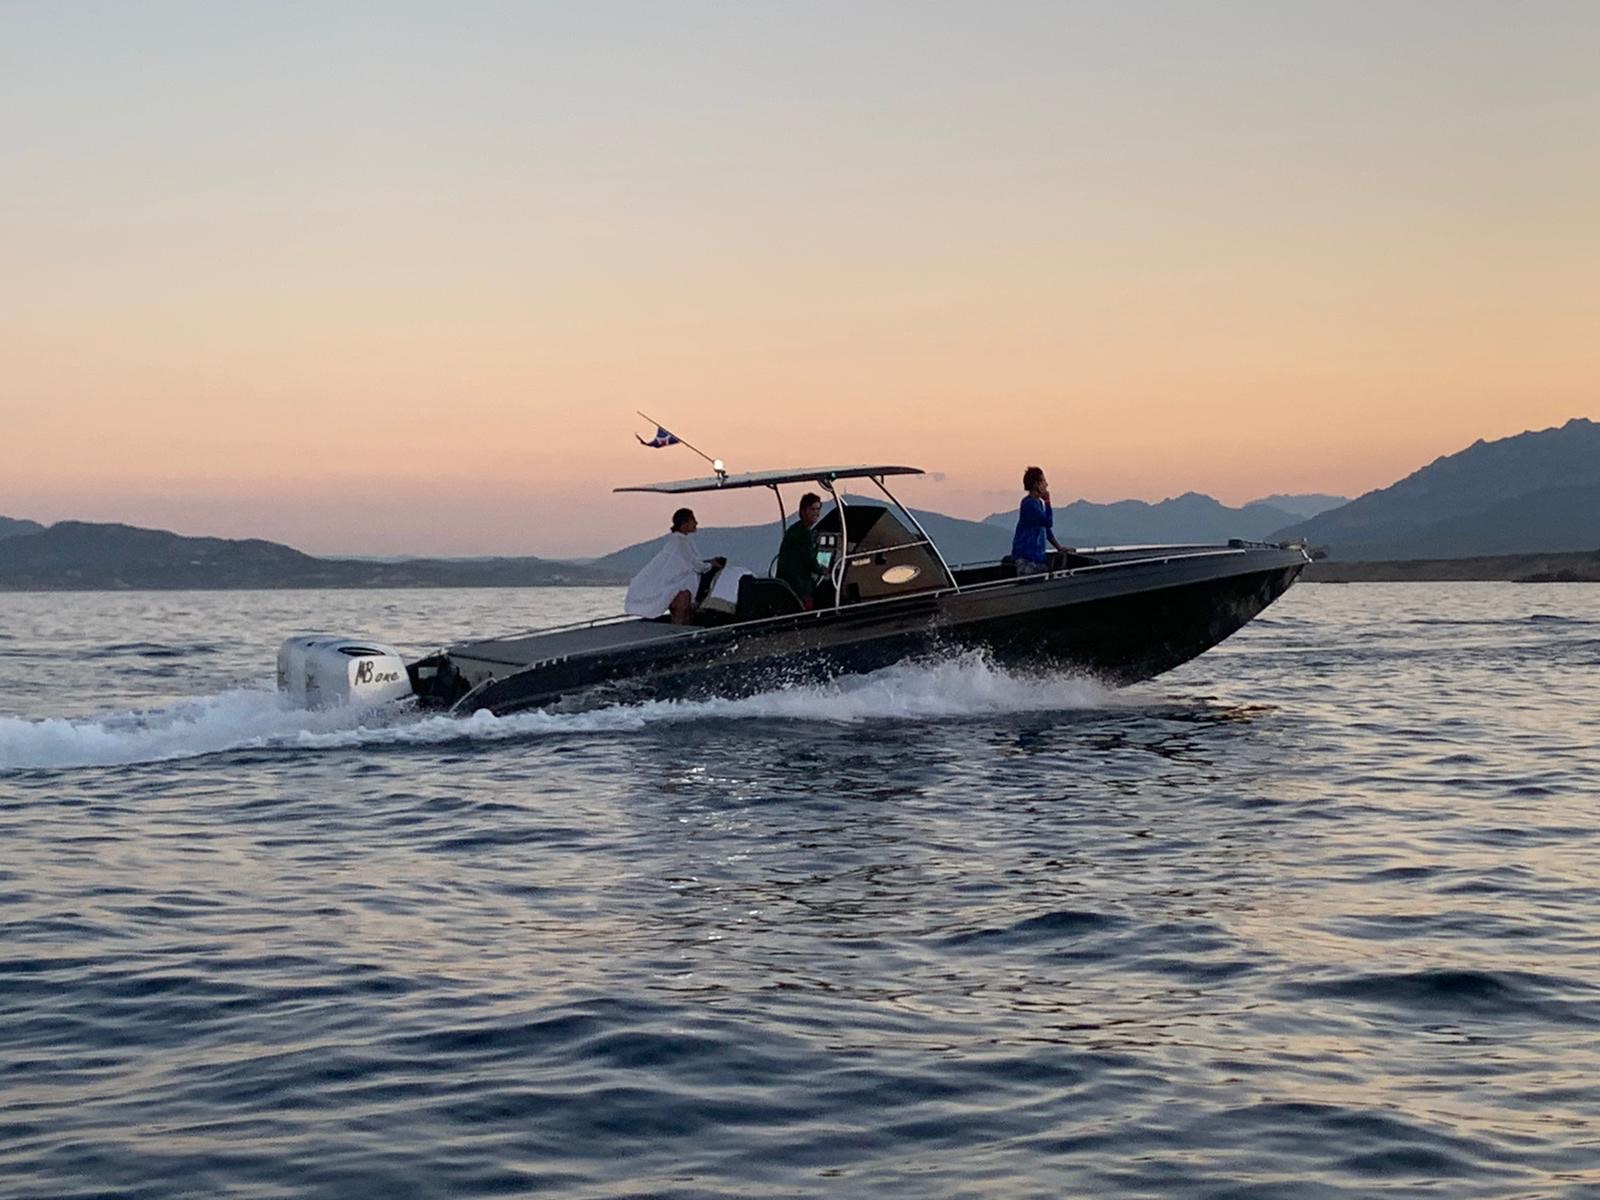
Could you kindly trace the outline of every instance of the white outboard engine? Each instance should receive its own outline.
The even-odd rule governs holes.
[[[312,635],[289,638],[278,651],[277,676],[279,689],[297,703],[309,708],[326,708],[347,705],[371,705],[409,697],[414,693],[404,661],[396,649],[379,643],[347,637]]]

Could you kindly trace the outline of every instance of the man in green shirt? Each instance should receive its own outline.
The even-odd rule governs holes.
[[[821,497],[808,491],[800,500],[797,520],[786,529],[777,558],[774,575],[788,584],[806,607],[811,608],[814,586],[826,572],[817,561],[815,545],[811,530],[820,517],[822,508]]]

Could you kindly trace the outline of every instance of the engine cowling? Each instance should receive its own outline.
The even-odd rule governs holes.
[[[280,647],[277,660],[278,689],[295,702],[309,708],[325,708],[349,705],[368,706],[411,697],[414,691],[403,657],[391,646],[363,639],[325,635],[306,635],[287,639]]]

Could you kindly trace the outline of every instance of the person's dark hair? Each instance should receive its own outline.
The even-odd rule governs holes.
[[[692,509],[685,507],[675,511],[672,518],[671,532],[679,532],[682,526],[694,519],[694,514]]]
[[[813,504],[821,505],[821,497],[817,494],[813,492],[807,492],[800,497],[797,511],[802,510]]]
[[[1035,485],[1043,479],[1044,475],[1042,468],[1035,466],[1029,466],[1025,471],[1022,478],[1022,485],[1025,491],[1031,491]]]

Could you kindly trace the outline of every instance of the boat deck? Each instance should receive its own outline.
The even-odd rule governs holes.
[[[486,663],[521,667],[566,657],[572,654],[615,650],[693,636],[700,631],[694,626],[681,626],[659,621],[635,619],[578,626],[454,645],[446,650],[452,660],[471,659]]]

